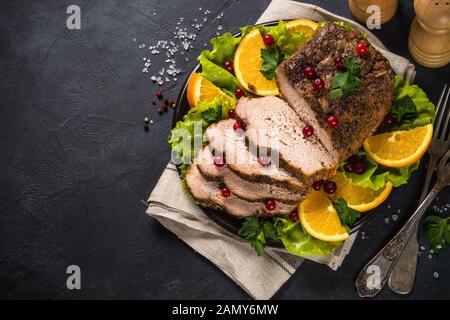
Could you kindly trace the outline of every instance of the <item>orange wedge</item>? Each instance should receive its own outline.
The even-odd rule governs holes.
[[[374,209],[383,203],[389,196],[393,188],[392,184],[388,181],[384,187],[377,190],[373,190],[369,188],[364,188],[353,184],[346,180],[342,172],[338,172],[331,180],[335,181],[337,187],[337,191],[329,197],[335,202],[342,197],[347,203],[349,207],[360,212],[365,212]]]
[[[196,107],[199,101],[210,101],[215,99],[213,98],[219,97],[224,100],[229,102],[233,107],[236,103],[236,100],[225,93],[218,87],[198,73],[193,73],[190,78],[188,83],[187,92],[187,97],[190,107]]]
[[[318,27],[319,25],[318,23],[308,19],[300,19],[296,20],[290,21],[286,23],[286,28],[289,30],[301,33],[303,33],[309,37],[310,38],[312,37],[315,31]]]
[[[331,201],[325,192],[321,191],[312,191],[305,200],[300,203],[299,210],[299,216],[301,224],[305,231],[315,238],[325,241],[341,241],[350,237],[347,231],[341,223],[337,213]]]
[[[403,167],[411,164],[419,160],[426,152],[431,142],[433,134],[433,125],[431,124],[425,126],[419,127],[413,129],[390,132],[372,136],[365,140],[363,145],[366,152],[372,159],[378,163],[388,167]]]
[[[243,88],[257,95],[261,96],[278,95],[279,93],[278,86],[275,78],[271,80],[266,79],[260,71],[262,66],[263,61],[261,57],[261,49],[264,49],[265,47],[262,37],[258,29],[254,29],[246,35],[244,37],[239,44],[236,50],[234,60],[234,68],[236,77]]]

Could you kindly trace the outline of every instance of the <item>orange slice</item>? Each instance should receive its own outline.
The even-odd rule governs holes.
[[[368,188],[364,188],[353,184],[346,180],[342,172],[338,172],[331,180],[335,181],[337,187],[337,191],[331,195],[331,199],[335,202],[342,197],[347,203],[349,207],[360,212],[365,212],[374,209],[383,203],[389,196],[393,188],[392,184],[388,181],[384,187],[377,190],[375,190]]]
[[[366,152],[372,159],[378,163],[388,167],[403,167],[411,164],[419,160],[426,152],[431,142],[433,134],[433,125],[431,124],[425,126],[419,127],[413,129],[390,132],[372,136],[365,140],[363,145]]]
[[[318,23],[308,19],[300,19],[296,20],[290,21],[286,23],[286,27],[287,29],[292,31],[304,33],[306,35],[310,38],[312,37],[315,31],[318,27],[319,25]]]
[[[257,95],[261,96],[278,95],[279,93],[278,86],[275,78],[271,80],[266,79],[260,71],[262,66],[263,61],[261,57],[261,49],[264,49],[265,47],[262,37],[258,29],[254,29],[246,35],[244,37],[239,44],[236,50],[234,60],[234,68],[236,77],[243,88]]]
[[[218,87],[198,73],[193,73],[190,78],[188,83],[187,92],[187,97],[190,107],[196,107],[199,101],[211,101],[215,99],[213,98],[219,97],[224,100],[229,102],[232,107],[236,104],[236,100],[225,93]]]
[[[331,201],[325,192],[321,191],[312,191],[305,200],[302,201],[299,207],[299,216],[301,224],[305,231],[315,238],[325,241],[341,241],[350,237],[347,231],[341,223],[337,213]]]

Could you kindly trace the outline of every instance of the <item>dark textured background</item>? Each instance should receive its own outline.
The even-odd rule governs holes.
[[[197,7],[212,10],[208,21],[188,55],[191,59],[189,63],[180,64],[183,70],[177,83],[164,87],[165,94],[175,97],[203,45],[221,23],[227,31],[237,32],[239,26],[254,23],[270,1],[216,0],[189,1],[181,0],[48,1],[1,1],[0,6],[0,233],[0,298],[135,298],[248,299],[247,295],[214,266],[145,214],[145,207],[141,200],[147,198],[169,158],[169,148],[166,141],[171,121],[171,113],[160,116],[150,102],[158,87],[151,82],[149,74],[142,74],[143,56],[152,57],[152,73],[161,68],[157,58],[138,48],[139,42],[151,43],[171,37],[179,15],[188,20],[201,16]],[[385,205],[372,214],[364,229],[370,239],[358,239],[351,253],[336,273],[324,266],[306,262],[274,298],[323,299],[357,298],[353,283],[357,273],[363,265],[399,227],[409,211],[414,209],[420,190],[422,172],[417,172],[407,186],[399,188]],[[428,259],[428,251],[421,257],[416,289],[408,298],[450,298],[450,249]],[[409,57],[407,42],[409,27],[413,15],[411,1],[403,1],[395,18],[376,33],[393,52]],[[417,81],[435,101],[449,75],[449,67],[434,70],[418,67]],[[82,272],[82,290],[69,291],[66,287],[66,267],[71,264],[80,265]],[[73,31],[66,29],[66,9],[71,3],[81,6],[82,29]],[[311,1],[340,15],[351,17],[345,0]],[[143,130],[142,122],[145,115],[157,120],[147,133]],[[386,224],[384,218],[392,215],[397,208],[403,210],[398,221]],[[442,205],[450,201],[450,195],[447,189],[437,202]],[[399,298],[387,289],[377,298]],[[220,21],[211,18],[223,11],[225,15]],[[433,272],[439,272],[440,279],[433,278]],[[426,245],[421,229],[421,243]]]

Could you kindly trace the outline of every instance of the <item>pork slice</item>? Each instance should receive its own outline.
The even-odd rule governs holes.
[[[238,218],[243,218],[251,216],[268,216],[285,215],[290,213],[296,209],[297,205],[295,204],[288,204],[281,202],[277,202],[276,210],[268,211],[265,207],[264,202],[260,201],[251,201],[245,200],[233,194],[228,197],[224,197],[221,195],[220,188],[221,183],[213,180],[209,180],[202,175],[197,165],[194,161],[186,173],[185,179],[186,185],[193,197],[205,203],[212,203],[224,208],[226,212]]]
[[[214,164],[214,157],[208,146],[204,146],[197,154],[197,164],[199,169],[203,175],[209,178],[222,181],[232,193],[243,199],[254,201],[259,201],[267,199],[272,199],[282,201],[286,203],[297,203],[303,199],[307,193],[308,190],[305,188],[304,192],[296,192],[279,186],[266,183],[250,181],[238,175],[234,172],[228,169],[227,165],[219,167]]]
[[[315,134],[307,138],[303,137],[302,130],[306,125],[286,102],[279,98],[272,96],[258,98],[246,98],[240,99],[236,107],[236,114],[246,125],[246,136],[250,144],[258,146],[258,148],[269,149],[279,155],[281,166],[289,168],[298,178],[308,181],[327,178],[331,176],[335,173],[337,166],[337,162],[324,147]]]
[[[209,126],[205,132],[205,136],[211,149],[217,154],[221,154],[225,156],[226,162],[229,169],[233,171],[238,175],[251,181],[268,183],[272,184],[296,191],[303,192],[309,185],[300,180],[284,169],[279,167],[275,161],[268,166],[262,166],[259,162],[257,156],[247,148],[245,136],[234,131],[233,126],[236,120],[229,119],[223,120]]]
[[[362,56],[358,56],[355,51],[356,45],[361,41],[365,41],[363,34],[356,30],[347,30],[333,23],[326,23],[324,27],[317,29],[312,39],[277,68],[277,77],[281,95],[291,106],[303,120],[314,127],[320,140],[327,149],[340,163],[360,148],[364,140],[376,130],[389,110],[395,97],[394,82],[394,73],[387,60],[372,46],[368,43],[368,52]],[[332,87],[333,78],[337,72],[334,61],[339,56],[344,59],[351,58],[355,59],[360,66],[362,86],[344,99],[329,99],[328,95]],[[306,66],[313,66],[316,71],[316,75],[325,81],[325,90],[315,91],[311,81],[304,76],[303,71]],[[334,115],[339,119],[339,125],[335,128],[329,128],[326,120],[329,115]]]

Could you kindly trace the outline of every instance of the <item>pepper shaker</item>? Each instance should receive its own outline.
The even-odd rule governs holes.
[[[414,0],[414,8],[416,15],[412,23],[410,31],[408,44],[411,55],[421,65],[432,68],[437,68],[445,65],[450,62],[450,0]]]
[[[391,19],[395,14],[397,10],[398,4],[398,0],[348,0],[348,4],[352,14],[356,19],[362,23],[366,23],[367,19],[372,13],[367,13],[367,8],[371,5],[375,5],[379,6],[381,12],[380,13],[381,24],[385,23]]]

